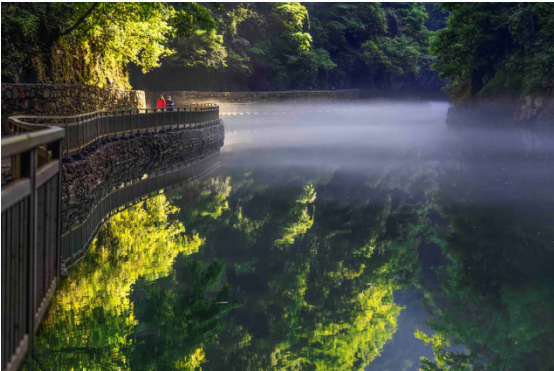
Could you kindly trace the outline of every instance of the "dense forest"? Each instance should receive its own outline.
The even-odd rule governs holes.
[[[549,93],[554,85],[554,3],[191,3],[2,3],[2,82],[75,83],[152,90],[212,90],[219,91],[362,88],[439,91],[448,83],[447,91],[456,101],[480,96]]]

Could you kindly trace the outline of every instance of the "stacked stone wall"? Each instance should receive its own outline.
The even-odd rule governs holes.
[[[42,84],[7,84],[1,84],[1,102],[2,106],[1,115],[4,129],[7,117],[17,115],[67,116],[103,110],[145,108],[145,91],[102,88],[96,86],[88,85]]]
[[[172,131],[108,144],[91,153],[83,159],[72,163],[63,165],[62,178],[62,219],[63,231],[68,230],[70,226],[81,222],[87,217],[94,207],[112,188],[132,179],[142,178],[144,174],[156,169],[174,166],[192,159],[198,159],[217,151],[223,145],[224,137],[224,125],[220,122],[203,128]]]
[[[170,95],[174,101],[176,106],[180,106],[190,103],[247,103],[268,102],[310,100],[314,101],[337,100],[350,100],[359,98],[359,90],[355,89],[351,90],[321,91],[282,91],[260,92],[214,92],[192,91],[164,91],[158,92],[146,91],[146,104],[148,108],[154,108],[161,94],[166,98]]]

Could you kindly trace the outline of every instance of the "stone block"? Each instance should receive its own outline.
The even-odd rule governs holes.
[[[21,103],[20,107],[25,110],[29,109],[33,106],[33,102],[32,101],[28,99],[24,99]]]

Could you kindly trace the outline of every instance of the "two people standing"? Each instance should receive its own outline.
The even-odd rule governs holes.
[[[165,101],[163,95],[161,95],[157,102],[157,108],[165,108],[165,111],[174,111],[174,107],[175,103],[174,102],[171,98],[169,95]]]

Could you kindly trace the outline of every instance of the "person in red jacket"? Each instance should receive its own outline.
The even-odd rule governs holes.
[[[162,108],[162,112],[163,110],[164,107],[165,109],[166,104],[165,100],[163,96],[164,95],[161,95],[157,102],[157,108]]]

